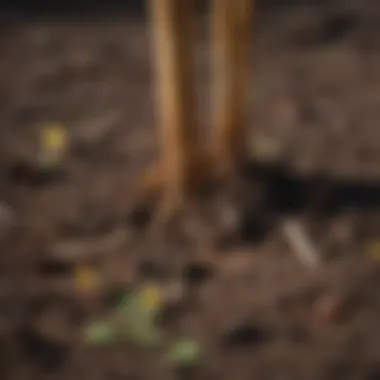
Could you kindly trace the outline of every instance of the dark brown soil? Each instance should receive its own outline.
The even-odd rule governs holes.
[[[255,76],[252,97],[251,149],[263,134],[279,144],[284,153],[276,170],[254,170],[256,183],[246,180],[233,196],[242,211],[237,223],[229,216],[226,199],[207,201],[219,211],[207,222],[197,210],[182,223],[183,232],[172,226],[165,241],[155,239],[143,229],[133,228],[129,212],[133,205],[132,188],[138,175],[153,159],[159,146],[155,128],[149,33],[145,21],[125,16],[71,21],[23,21],[5,28],[0,37],[0,144],[1,186],[0,221],[1,227],[0,286],[0,374],[3,379],[171,379],[180,376],[169,368],[160,354],[117,346],[100,350],[83,344],[82,332],[88,318],[112,311],[104,300],[109,286],[117,285],[128,290],[148,274],[162,281],[189,281],[186,311],[165,313],[164,326],[171,335],[186,334],[199,339],[205,349],[204,359],[192,378],[207,379],[371,380],[380,379],[380,252],[374,253],[380,234],[379,186],[380,176],[380,39],[380,7],[376,1],[357,0],[329,6],[259,9],[254,40]],[[70,150],[60,178],[42,177],[35,171],[40,123],[62,121],[70,131]],[[302,265],[282,235],[282,221],[291,216],[299,219],[320,255],[320,265],[312,268]],[[79,295],[73,283],[73,272],[77,263],[93,264],[106,280],[108,286],[93,297]],[[205,29],[200,27],[196,64],[202,122],[207,125],[209,70]],[[266,185],[259,203],[252,201],[254,190]]]

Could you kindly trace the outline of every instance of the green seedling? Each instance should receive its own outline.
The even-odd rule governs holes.
[[[154,319],[160,310],[162,306],[162,300],[160,292],[156,286],[152,285],[145,285],[130,294],[126,294],[123,298],[118,308],[118,314],[123,316],[128,319],[129,318],[134,318],[135,315],[144,316],[149,318]]]
[[[89,325],[86,330],[85,335],[86,340],[89,344],[99,346],[105,346],[120,342],[130,343],[143,348],[161,347],[166,345],[165,336],[163,332],[157,327],[155,322],[157,314],[162,306],[160,293],[156,287],[151,285],[147,285],[130,294],[125,294],[117,308],[116,312],[119,323],[113,326],[109,323],[102,321],[97,321]],[[202,350],[197,341],[186,338],[177,341],[170,345],[166,353],[168,360],[172,367],[180,370],[185,369],[192,369],[199,365],[202,355]]]
[[[85,340],[92,345],[96,345],[101,346],[108,345],[114,343],[117,339],[117,333],[115,329],[109,324],[105,322],[94,322],[89,325],[85,331]]]
[[[119,322],[118,326],[113,328],[105,322],[97,322],[89,326],[86,331],[87,341],[93,344],[101,344],[110,343],[118,341],[126,341],[144,347],[153,347],[161,345],[164,339],[163,332],[156,326],[155,319],[161,307],[161,297],[158,290],[155,286],[149,285],[142,287],[135,292],[125,295],[116,310],[116,316]]]
[[[176,368],[189,368],[197,366],[199,364],[202,354],[200,345],[196,341],[188,339],[182,339],[172,344],[167,354],[168,359],[171,365]]]
[[[125,296],[118,308],[118,315],[125,319],[128,325],[130,339],[137,344],[143,346],[152,346],[159,345],[163,338],[161,332],[156,325],[156,317],[162,307],[160,291],[154,285],[146,285],[130,295]]]
[[[136,319],[133,324],[126,321],[118,326],[111,326],[111,324],[104,321],[93,322],[85,329],[85,339],[87,343],[96,346],[102,346],[111,345],[118,342],[131,343],[137,346],[148,348],[160,346],[163,341],[163,335],[159,329],[153,324],[146,320],[140,320],[137,324]]]

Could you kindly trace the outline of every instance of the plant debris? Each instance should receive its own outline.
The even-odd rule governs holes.
[[[320,263],[320,256],[318,252],[299,222],[290,220],[284,222],[283,229],[283,234],[287,241],[290,245],[294,253],[301,263],[311,268],[317,267]]]

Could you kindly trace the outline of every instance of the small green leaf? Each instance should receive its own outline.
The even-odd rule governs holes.
[[[146,288],[141,288],[132,293],[125,294],[117,308],[117,313],[126,324],[126,330],[120,332],[124,338],[137,345],[145,347],[150,347],[160,345],[163,339],[162,333],[155,323],[155,318],[159,309],[156,305],[150,306],[146,301]]]
[[[119,314],[124,318],[126,318],[131,324],[135,320],[145,319],[149,319],[153,321],[160,309],[162,305],[159,300],[154,299],[159,297],[159,295],[151,293],[158,293],[155,288],[147,287],[143,287],[132,294],[125,295],[117,309]]]
[[[168,353],[168,357],[169,361],[173,366],[178,367],[191,367],[197,365],[201,357],[201,348],[197,342],[192,340],[187,339],[183,339],[176,342],[171,346]]]
[[[119,316],[127,317],[129,315],[131,307],[130,305],[132,300],[133,300],[133,295],[126,293],[122,298],[119,304],[116,309]]]
[[[116,333],[113,327],[108,324],[104,322],[94,322],[87,327],[85,331],[85,338],[88,343],[96,345],[104,345],[112,343],[116,340]]]
[[[162,305],[161,302],[160,294],[155,286],[144,286],[131,293],[125,293],[117,307],[116,313],[118,318],[121,323],[116,327],[112,327],[108,324],[103,322],[97,322],[90,325],[86,331],[86,340],[92,344],[103,345],[111,343],[117,340],[122,341],[128,341],[142,347],[152,347],[161,345],[164,339],[164,335],[161,330],[157,327],[155,319]]]

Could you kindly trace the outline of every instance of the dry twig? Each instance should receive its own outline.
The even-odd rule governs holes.
[[[320,256],[317,250],[314,245],[309,238],[305,231],[301,225],[298,221],[290,220],[284,222],[282,230],[284,237],[291,247],[294,253],[297,257],[302,263],[309,267],[314,268],[318,266],[320,262]]]

